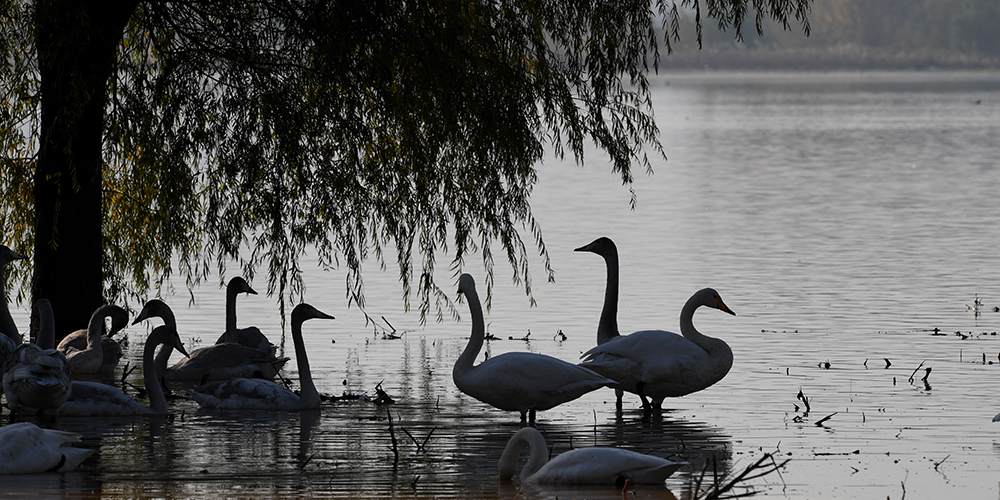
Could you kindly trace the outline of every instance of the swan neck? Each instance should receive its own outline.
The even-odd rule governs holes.
[[[95,314],[92,318],[88,327],[88,334],[87,339],[88,349],[92,349],[101,345],[103,332],[105,324],[106,314]]]
[[[226,319],[225,342],[237,342],[236,333],[237,326],[236,305],[237,292],[227,288],[226,307]]]
[[[535,428],[526,427],[518,431],[507,444],[503,452],[498,465],[498,474],[500,479],[505,480],[511,479],[515,472],[522,445],[529,445],[529,458],[520,475],[521,482],[526,481],[548,462],[548,453],[547,446],[542,435]]]
[[[50,307],[42,306],[38,308],[38,346],[43,349],[55,349],[55,330],[53,313]]]
[[[607,276],[606,289],[604,303],[598,327],[597,340],[598,345],[602,344],[614,338],[619,336],[617,319],[619,296],[619,264],[617,251],[613,249],[608,254],[604,256],[607,268]]]
[[[154,365],[159,374],[165,374],[168,367],[169,359],[173,350],[173,346],[164,343],[155,357]],[[160,316],[163,320],[165,326],[168,326],[176,330],[176,322],[171,310],[168,309],[160,312]]]
[[[144,346],[143,355],[143,376],[144,384],[149,400],[150,409],[157,414],[163,414],[167,413],[167,404],[159,379],[159,372],[157,368],[157,364],[154,360],[154,352],[157,345],[164,343],[163,329],[159,331],[155,330],[148,337]],[[172,348],[165,344],[160,354],[166,351],[168,357]]]
[[[313,381],[302,334],[302,320],[292,320],[292,334],[295,351],[297,367],[299,372],[300,382],[300,399],[305,407],[314,406],[319,402],[319,394],[315,386]]]
[[[22,343],[21,337],[14,322],[8,306],[4,276],[5,266],[0,266],[0,300],[2,300],[2,307],[0,307],[0,333],[7,335],[17,346]]]
[[[478,356],[484,342],[485,334],[485,322],[482,307],[476,290],[466,290],[464,293],[468,302],[472,319],[472,326],[470,339],[465,349],[457,361],[454,368],[454,373],[462,373],[472,369],[475,360]]]
[[[680,316],[680,325],[681,333],[684,337],[708,352],[711,352],[712,342],[714,339],[703,334],[696,329],[693,323],[693,318],[695,311],[702,305],[693,297],[687,301],[682,309]]]

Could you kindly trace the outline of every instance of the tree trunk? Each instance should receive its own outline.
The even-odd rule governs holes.
[[[39,149],[34,180],[35,214],[35,238],[32,300],[49,299],[55,313],[57,341],[73,330],[84,328],[94,310],[104,303],[103,235],[102,230],[102,192],[103,172],[102,137],[109,79],[113,73],[117,47],[122,38],[126,24],[138,5],[137,1],[107,1],[39,0],[35,6],[36,41],[41,81],[41,124]]]

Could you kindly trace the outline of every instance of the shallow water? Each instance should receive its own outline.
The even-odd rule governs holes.
[[[669,498],[688,494],[705,461],[714,457],[719,471],[741,471],[768,451],[789,462],[782,472],[749,482],[757,492],[778,498],[923,498],[948,494],[976,498],[1000,496],[1000,425],[990,421],[1000,410],[991,383],[1000,376],[1000,312],[1000,268],[997,264],[1000,112],[1000,76],[989,74],[891,74],[815,75],[669,75],[655,82],[656,115],[669,160],[635,183],[639,206],[629,211],[629,193],[598,155],[581,167],[552,158],[543,165],[532,202],[556,270],[556,283],[545,283],[541,262],[533,262],[535,309],[500,267],[488,320],[490,332],[503,339],[528,335],[529,341],[503,340],[488,343],[490,354],[526,349],[572,361],[593,344],[604,291],[604,261],[572,249],[605,234],[617,242],[621,258],[620,328],[623,333],[650,328],[677,330],[678,311],[691,292],[714,286],[738,316],[702,310],[694,318],[700,331],[724,338],[734,348],[735,365],[724,381],[701,393],[669,401],[662,419],[643,421],[636,397],[626,397],[624,413],[616,415],[613,391],[599,391],[539,415],[537,424],[555,453],[578,446],[617,446],[690,463],[660,488],[638,487],[637,498]],[[342,272],[307,269],[305,300],[338,319],[304,324],[312,371],[322,394],[373,393],[378,382],[398,402],[385,407],[362,401],[328,401],[318,413],[204,412],[183,396],[172,401],[170,418],[43,420],[42,425],[78,431],[99,451],[73,474],[0,479],[0,492],[115,497],[338,497],[622,498],[615,488],[525,490],[496,482],[496,461],[519,419],[462,395],[451,382],[451,368],[470,334],[465,304],[458,305],[464,321],[420,324],[417,314],[403,310],[394,272],[381,273],[373,263],[366,276],[367,314],[408,332],[389,340],[355,308],[346,308]],[[188,347],[206,345],[222,331],[224,290],[203,285],[191,307],[185,293],[167,297]],[[243,295],[238,302],[240,325],[258,325],[292,357],[291,339],[283,336],[273,299]],[[128,357],[136,365],[146,328],[131,327]],[[392,416],[400,459],[394,465],[388,415]],[[28,313],[22,306],[14,318],[25,329]],[[296,368],[290,362],[283,376],[297,382]],[[481,266],[467,268],[484,287]],[[978,297],[984,304],[978,315],[968,307]],[[808,397],[810,412],[796,395]],[[141,369],[129,381],[140,384]],[[447,270],[438,279],[451,283]]]

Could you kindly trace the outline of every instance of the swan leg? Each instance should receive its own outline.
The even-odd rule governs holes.
[[[651,412],[651,407],[649,401],[646,396],[643,388],[645,383],[641,381],[636,384],[636,391],[641,399],[644,412],[647,413]]]
[[[533,426],[535,425],[536,417],[536,413],[535,409],[530,409],[529,412],[529,425]]]
[[[620,389],[615,389],[616,399],[616,409],[620,411],[621,409],[622,411],[622,403],[624,391],[623,390],[619,388]]]
[[[523,426],[527,425],[527,411],[521,411],[520,414],[521,420],[520,418],[522,427]]]

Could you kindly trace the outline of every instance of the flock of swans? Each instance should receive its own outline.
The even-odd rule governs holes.
[[[148,407],[116,388],[92,378],[113,373],[123,352],[113,336],[128,325],[128,311],[110,304],[95,310],[87,329],[74,332],[55,346],[52,307],[44,298],[33,305],[33,328],[37,328],[37,344],[23,343],[4,300],[0,313],[0,356],[3,395],[13,418],[17,413],[88,417],[92,416],[162,414],[169,412],[161,383],[172,379],[196,383],[187,394],[203,408],[286,411],[320,408],[320,397],[312,378],[301,329],[307,319],[335,319],[305,302],[295,307],[291,315],[291,330],[300,382],[298,393],[272,381],[290,358],[276,356],[276,348],[257,327],[237,328],[235,300],[241,294],[257,294],[242,277],[233,277],[226,287],[226,329],[215,344],[187,353],[178,334],[175,318],[168,305],[157,299],[147,301],[131,325],[157,318],[162,322],[146,338],[141,359]],[[597,345],[582,355],[582,362],[574,364],[548,355],[510,351],[475,364],[485,340],[485,318],[472,275],[460,275],[458,291],[467,300],[472,320],[471,335],[451,374],[458,390],[497,409],[520,412],[522,424],[534,425],[537,411],[547,410],[604,387],[614,388],[620,410],[624,391],[638,395],[645,412],[659,411],[665,398],[683,396],[709,387],[725,377],[733,364],[733,353],[724,341],[701,334],[691,322],[696,309],[704,306],[735,314],[710,287],[696,292],[680,311],[680,334],[658,330],[646,330],[620,336],[617,321],[619,275],[617,247],[605,236],[575,250],[596,253],[605,259],[607,274],[605,299],[597,330]],[[595,447],[572,450],[550,460],[543,436],[532,427],[524,427],[510,439],[497,467],[501,481],[513,478],[522,446],[527,444],[530,456],[520,475],[521,483],[614,483],[624,478],[634,483],[660,483],[685,464],[616,448]],[[79,435],[39,427],[29,422],[0,426],[0,474],[72,470],[95,451],[72,446],[79,442]],[[8,263],[25,258],[0,244],[0,273]],[[185,358],[168,367],[174,349]]]

